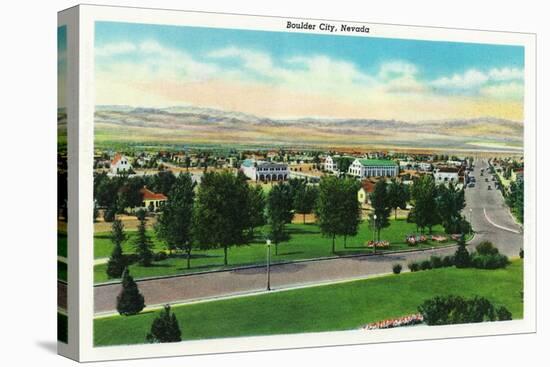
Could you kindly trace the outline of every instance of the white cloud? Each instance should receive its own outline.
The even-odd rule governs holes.
[[[486,97],[502,100],[519,100],[523,98],[524,88],[522,83],[514,82],[508,83],[502,83],[483,87],[480,91],[480,94]]]
[[[489,78],[486,74],[479,71],[475,69],[471,69],[462,74],[455,74],[450,77],[444,77],[434,80],[431,84],[436,88],[446,90],[466,91],[478,88],[487,82]]]
[[[410,78],[417,74],[418,70],[414,64],[408,62],[396,60],[397,61],[393,61],[387,62],[381,65],[379,72],[379,78],[385,79]]]
[[[505,67],[500,69],[496,68],[490,70],[488,74],[491,80],[498,81],[522,80],[524,73],[522,69],[516,68],[509,68]]]
[[[118,43],[112,43],[99,46],[95,48],[95,55],[99,57],[108,57],[117,55],[126,54],[131,52],[136,51],[136,45],[130,42],[120,42]]]

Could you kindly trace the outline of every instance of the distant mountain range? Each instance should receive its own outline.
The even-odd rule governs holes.
[[[96,106],[95,123],[96,140],[105,141],[171,143],[191,144],[198,143],[275,147],[281,146],[362,149],[382,149],[401,148],[485,151],[501,151],[520,152],[523,145],[523,123],[490,117],[471,119],[410,122],[394,120],[308,118],[290,119],[270,119],[243,113],[206,108],[182,106],[163,108],[147,108],[127,106]]]

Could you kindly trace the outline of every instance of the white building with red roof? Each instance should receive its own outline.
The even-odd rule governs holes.
[[[128,172],[132,169],[132,165],[130,164],[129,159],[125,156],[118,153],[116,153],[111,161],[110,170],[111,168],[111,173],[116,174],[114,175],[119,174],[124,172]]]
[[[167,200],[167,198],[164,194],[160,193],[155,193],[145,187],[140,190],[142,197],[142,207],[152,211],[155,211],[162,207]]]

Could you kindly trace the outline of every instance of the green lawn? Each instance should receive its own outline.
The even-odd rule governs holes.
[[[275,249],[272,249],[272,263],[332,256],[331,239],[321,235],[317,224],[288,224],[287,228],[290,235],[290,240],[279,244],[278,255],[275,255]],[[165,260],[156,262],[150,267],[144,267],[134,264],[129,267],[131,273],[135,278],[139,278],[163,275],[170,275],[223,268],[223,249],[212,249],[214,250],[193,251],[190,270],[186,269],[187,260],[184,256],[172,257]],[[266,260],[266,249],[262,229],[257,229],[255,241],[248,245],[229,248],[228,253],[228,267],[255,264],[263,264]],[[381,238],[390,241],[391,245],[390,251],[395,251],[411,248],[404,242],[406,234],[415,233],[415,224],[407,223],[405,219],[391,220],[391,226],[381,231]],[[347,255],[365,253],[371,253],[372,249],[367,248],[362,245],[372,238],[373,233],[365,221],[360,227],[360,231],[356,237],[348,238],[347,248],[344,248],[343,238],[336,238],[336,255]],[[108,233],[95,234],[94,248],[95,257],[108,257],[113,248]],[[94,279],[96,283],[104,282],[109,280],[106,274],[106,264],[94,266]],[[130,239],[122,246],[125,253],[133,253],[132,238],[136,232],[130,233]],[[164,249],[164,244],[156,239],[153,231],[149,231],[156,251]],[[433,234],[443,234],[442,226],[435,226]],[[439,244],[430,242],[421,246],[431,247]],[[450,241],[444,244],[453,243]]]
[[[58,256],[67,257],[67,234],[63,232],[59,231],[57,233],[57,246]]]
[[[57,278],[66,282],[67,280],[67,264],[63,262],[59,261],[57,263]]]
[[[506,269],[492,270],[446,268],[388,276],[339,284],[314,287],[268,294],[179,306],[173,308],[178,319],[184,340],[292,333],[332,331],[355,329],[367,323],[410,314],[417,312],[417,307],[425,300],[435,296],[452,294],[466,297],[481,296],[488,298],[495,306],[506,306],[512,313],[515,320],[523,317],[523,306],[520,293],[523,288],[523,260],[515,260]],[[116,316],[94,320],[94,345],[99,346],[143,343],[152,321],[158,315],[157,311],[128,317]]]
[[[65,315],[58,312],[57,315],[57,340],[66,343],[68,343],[68,317]]]

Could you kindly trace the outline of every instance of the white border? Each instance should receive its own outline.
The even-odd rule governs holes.
[[[284,31],[287,19],[311,21],[307,19],[253,16],[152,9],[81,5],[79,15],[80,36],[79,133],[79,199],[80,206],[79,227],[80,245],[79,268],[80,348],[79,361],[85,361],[190,355],[214,353],[345,345],[427,339],[525,333],[536,332],[535,212],[535,184],[536,84],[535,80],[536,38],[534,34],[481,31],[367,23],[330,21],[335,24],[344,23],[351,25],[369,24],[371,34],[345,34],[345,36],[396,38],[517,45],[525,46],[525,109],[524,114],[525,138],[524,143],[526,195],[525,230],[524,245],[525,249],[524,270],[524,319],[505,322],[446,326],[390,329],[370,332],[352,331],[235,338],[183,342],[175,344],[118,346],[93,348],[93,222],[92,218],[93,176],[93,152],[94,78],[94,21],[112,21],[221,28],[246,29],[273,31]],[[320,30],[306,32],[326,34]]]

